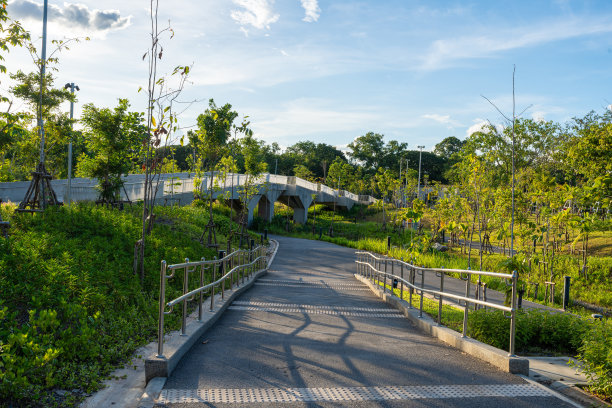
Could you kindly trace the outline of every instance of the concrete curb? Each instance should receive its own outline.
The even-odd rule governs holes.
[[[211,328],[235,298],[251,287],[256,280],[267,272],[267,268],[253,275],[250,279],[232,290],[226,290],[222,299],[221,294],[215,295],[214,303],[215,307],[211,312],[207,306],[203,312],[202,321],[194,319],[186,324],[186,335],[180,335],[179,331],[172,332],[164,336],[164,357],[160,358],[155,353],[145,360],[145,381],[147,384],[153,379],[157,377],[169,377],[181,359],[207,330]],[[278,244],[276,241],[276,247],[268,262],[268,268],[275,256],[278,249]]]
[[[517,357],[510,357],[507,352],[470,338],[462,338],[461,334],[443,326],[438,326],[436,322],[428,316],[418,317],[418,310],[409,308],[408,302],[390,294],[385,292],[380,288],[368,279],[355,273],[355,278],[369,287],[376,296],[380,297],[384,301],[399,310],[421,330],[434,337],[468,354],[487,362],[504,371],[515,374],[529,375],[529,360]]]
[[[167,380],[167,377],[155,377],[148,383],[138,405],[138,408],[153,408],[157,399],[158,399],[161,392]]]
[[[583,406],[577,402],[560,393],[557,391],[535,381],[527,376],[520,374],[522,375],[517,375],[522,378],[526,381],[540,388],[545,390],[553,396],[577,408],[582,408]]]

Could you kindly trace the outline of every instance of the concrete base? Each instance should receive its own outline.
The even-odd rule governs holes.
[[[355,274],[355,278],[368,286],[375,294],[383,299],[387,303],[399,310],[421,330],[466,353],[487,362],[504,371],[515,374],[529,375],[529,360],[522,358],[509,356],[507,352],[470,338],[464,338],[458,333],[446,327],[437,325],[437,322],[425,315],[421,318],[418,317],[418,310],[410,308],[407,302],[382,290],[380,287],[361,275]]]

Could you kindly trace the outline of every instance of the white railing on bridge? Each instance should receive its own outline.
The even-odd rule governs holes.
[[[248,176],[244,174],[230,173],[224,177],[218,172],[206,173],[199,179],[201,183],[196,183],[197,177],[192,173],[164,173],[154,180],[154,188],[159,183],[156,196],[158,200],[184,194],[189,194],[198,189],[207,190],[210,186],[210,177],[213,176],[213,185],[215,189],[241,186],[246,184]],[[264,174],[252,182],[255,184],[294,185],[311,191],[316,194],[325,194],[334,199],[338,197],[345,197],[357,203],[370,203],[376,200],[369,196],[360,196],[344,190],[336,190],[320,183],[314,183],[292,176]],[[74,178],[71,182],[71,200],[76,202],[83,201],[96,201],[100,195],[97,188],[98,180],[87,178]],[[144,174],[131,174],[123,177],[124,185],[120,192],[121,200],[137,201],[144,199]],[[30,181],[22,182],[8,182],[0,183],[0,200],[7,202],[20,202],[26,194]],[[50,180],[60,202],[67,200],[68,194],[67,180],[63,179]],[[363,201],[362,197],[369,197]]]

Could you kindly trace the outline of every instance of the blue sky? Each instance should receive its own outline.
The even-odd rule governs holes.
[[[179,118],[182,127],[194,126],[197,115],[205,110],[210,97],[220,104],[230,102],[241,115],[249,115],[256,137],[286,147],[304,139],[342,147],[369,131],[385,134],[385,139],[405,142],[413,149],[422,144],[428,149],[451,134],[463,139],[486,121],[502,123],[503,119],[481,95],[488,97],[509,117],[512,113],[512,69],[516,64],[516,103],[518,112],[531,105],[522,116],[564,122],[593,110],[601,112],[612,103],[612,1],[467,1],[241,0],[160,1],[160,22],[169,21],[175,32],[174,39],[165,39],[161,73],[170,71],[175,65],[193,65],[191,79],[182,96],[183,101],[198,100]],[[134,110],[143,111],[147,103],[136,90],[147,83],[147,65],[141,59],[148,42],[148,1],[82,0],[78,3],[50,0],[49,38],[90,36],[92,41],[82,42],[60,56],[56,83],[76,82],[80,87],[77,118],[81,104],[91,102],[98,106],[114,106],[118,97],[128,97]],[[42,32],[40,13],[43,0],[11,0],[8,13],[21,20],[36,39]],[[24,50],[12,50],[6,60],[9,71],[34,67]],[[3,90],[10,82],[2,77]]]

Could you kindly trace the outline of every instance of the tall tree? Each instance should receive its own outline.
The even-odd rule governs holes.
[[[351,151],[350,156],[362,164],[366,171],[375,171],[379,166],[383,160],[384,154],[384,146],[383,135],[373,132],[369,132],[364,135],[356,138],[353,142],[348,145],[348,147]]]

